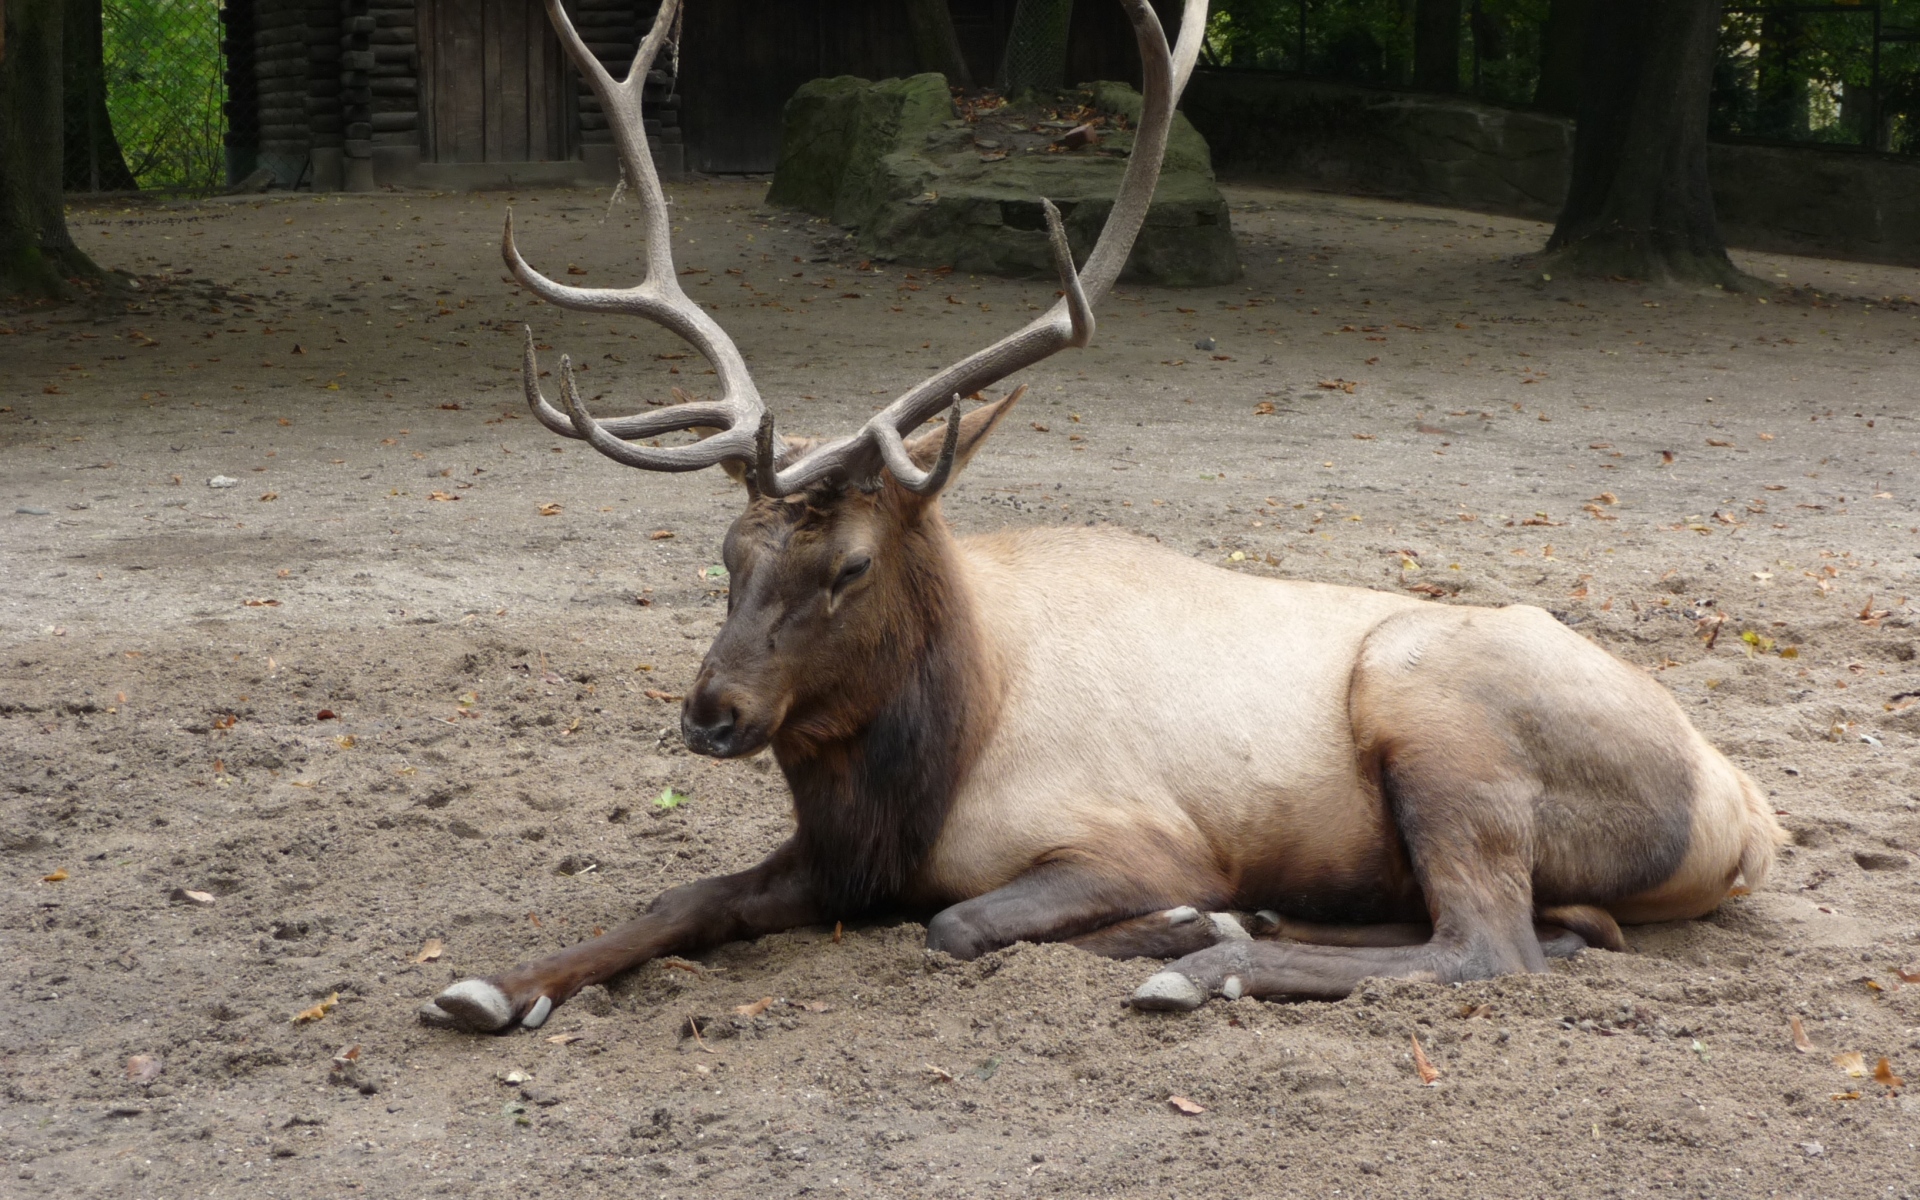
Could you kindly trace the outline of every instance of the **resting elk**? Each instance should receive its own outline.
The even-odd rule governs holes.
[[[612,120],[626,172],[644,203],[649,275],[631,290],[579,290],[536,274],[504,232],[504,259],[532,293],[560,307],[643,316],[675,332],[713,363],[722,395],[618,419],[590,416],[562,359],[560,410],[541,396],[530,331],[525,356],[527,399],[542,423],[632,468],[674,472],[722,465],[744,488],[745,508],[725,536],[729,614],[683,701],[682,737],[696,753],[732,759],[771,749],[793,794],[794,834],[753,869],[673,887],[625,926],[527,965],[448,987],[421,1012],[429,1022],[478,1032],[537,1026],[578,990],[657,957],[878,911],[928,913],[927,946],[965,960],[1018,941],[1062,941],[1113,957],[1175,958],[1133,995],[1141,1009],[1189,1010],[1214,995],[1337,998],[1374,976],[1450,982],[1545,969],[1548,954],[1624,946],[1618,924],[1698,917],[1766,875],[1782,834],[1756,785],[1704,740],[1661,686],[1532,607],[1453,607],[1369,590],[1259,578],[1203,564],[1121,531],[1051,528],[954,537],[938,502],[1022,391],[962,413],[962,399],[1091,336],[1094,308],[1119,276],[1154,190],[1175,101],[1196,56],[1206,0],[1189,0],[1172,52],[1147,0],[1122,0],[1142,50],[1145,105],[1120,194],[1086,263],[1076,271],[1057,212],[1045,206],[1063,298],[1027,326],[911,388],[851,435],[820,444],[781,440],[735,345],[675,281],[666,203],[646,147],[639,102],[647,67],[674,30],[678,0],[666,0],[625,81],[615,82],[582,44],[557,0],[546,0],[551,21]],[[690,429],[708,436],[664,447],[649,440]],[[1255,939],[1235,913],[1260,913]]]

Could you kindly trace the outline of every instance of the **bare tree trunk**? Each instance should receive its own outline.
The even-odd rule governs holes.
[[[1002,74],[1006,93],[1012,95],[1037,89],[1057,89],[1065,85],[1066,52],[1073,0],[1018,0],[1005,52]]]
[[[1459,48],[1462,7],[1461,0],[1417,0],[1414,13],[1414,87],[1424,91],[1454,93],[1460,91]]]
[[[1594,7],[1589,28],[1572,173],[1565,205],[1547,249],[1554,267],[1575,273],[1710,282],[1736,288],[1746,282],[1728,258],[1718,225],[1707,170],[1708,103],[1720,13],[1720,0],[1612,0]]]
[[[5,0],[0,5],[0,294],[64,296],[73,277],[100,278],[100,270],[74,246],[65,225],[62,188],[64,159],[61,80],[64,0]]]
[[[952,21],[948,0],[907,0],[906,7],[919,64],[923,69],[937,71],[945,76],[950,86],[970,89],[973,85]]]
[[[103,54],[102,0],[65,0],[63,83],[65,102],[65,189],[88,192],[137,190],[138,184],[127,166],[108,112]]]
[[[1552,0],[1541,33],[1541,54],[1533,106],[1545,112],[1570,117],[1578,114],[1583,55],[1592,0]]]

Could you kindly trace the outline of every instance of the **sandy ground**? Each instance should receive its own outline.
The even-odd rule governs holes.
[[[740,498],[721,476],[646,476],[549,435],[520,410],[519,324],[583,364],[602,413],[712,382],[659,330],[537,307],[502,280],[495,245],[507,195],[313,197],[74,211],[83,247],[143,281],[131,307],[0,312],[0,949],[0,1195],[201,1196],[1910,1196],[1920,1189],[1920,1100],[1833,1061],[1847,1052],[1920,1076],[1920,909],[1920,642],[1919,272],[1741,254],[1778,291],[1737,297],[1544,280],[1515,258],[1543,243],[1544,226],[1416,206],[1247,187],[1230,190],[1248,275],[1238,286],[1182,292],[1126,287],[1103,307],[1098,344],[1027,372],[1034,393],[945,502],[962,531],[1041,523],[1117,523],[1230,569],[1437,594],[1435,602],[1535,602],[1665,682],[1710,737],[1763,783],[1795,837],[1768,886],[1697,923],[1629,930],[1633,954],[1587,953],[1545,975],[1450,987],[1382,982],[1341,1003],[1216,1002],[1190,1017],[1136,1015],[1119,1002],[1153,967],[1022,945],[965,966],[925,956],[917,924],[801,930],[634,973],[565,1007],[539,1033],[475,1039],[417,1027],[414,1007],[452,979],[496,970],[620,921],[666,885],[751,863],[781,839],[787,819],[777,772],[693,758],[678,745],[676,704],[724,608],[716,547]],[[1053,288],[850,261],[836,230],[763,208],[759,183],[678,187],[683,282],[735,333],[787,431],[838,433],[915,379],[1020,322]],[[529,257],[573,282],[616,284],[638,269],[631,211],[598,192],[516,197]],[[1423,1088],[1409,1056],[1416,1034],[1442,1077]],[[711,1018],[704,1045],[679,1036],[690,1015]]]

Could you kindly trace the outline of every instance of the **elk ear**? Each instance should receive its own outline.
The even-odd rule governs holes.
[[[956,474],[965,467],[978,447],[995,428],[1004,415],[1024,394],[1026,386],[1022,385],[1000,400],[986,405],[964,415],[961,419],[953,470]],[[937,461],[943,448],[946,431],[944,425],[930,427],[907,443],[909,454],[922,469],[930,469]]]

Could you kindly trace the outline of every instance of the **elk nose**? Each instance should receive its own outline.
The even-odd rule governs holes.
[[[682,726],[683,741],[693,752],[714,757],[727,757],[732,750],[737,726],[737,710],[732,706],[714,702],[697,704],[692,696],[683,709]]]

